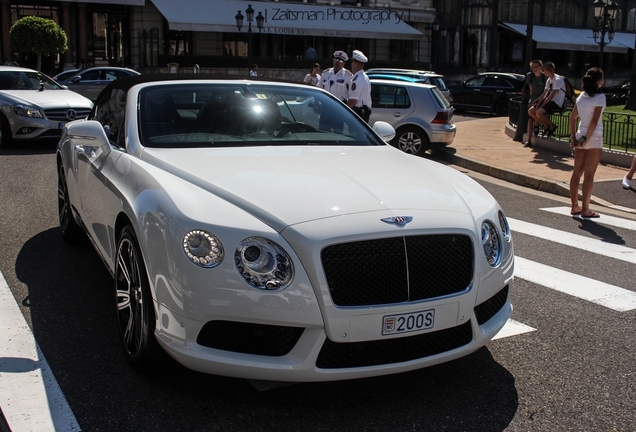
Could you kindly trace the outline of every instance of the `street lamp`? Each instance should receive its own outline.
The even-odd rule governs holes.
[[[252,23],[254,20],[254,10],[250,3],[245,11],[246,13],[246,17],[248,24],[248,67],[252,66]],[[265,18],[260,11],[256,18],[256,22],[259,33],[263,30],[264,22]],[[241,28],[243,27],[243,23],[244,17],[240,10],[239,10],[235,18],[238,31],[241,32]]]
[[[440,23],[436,16],[432,23],[425,28],[425,34],[429,40],[431,44],[431,69],[433,69],[433,63],[437,64],[440,50],[439,43],[439,35],[445,38],[447,31],[445,28],[440,31]]]
[[[600,46],[599,62],[599,66],[602,70],[603,66],[604,47],[612,41],[615,33],[614,28],[615,19],[619,8],[617,2],[613,0],[606,2],[603,0],[595,0],[593,4],[594,10],[594,15],[596,19],[596,26],[593,30],[593,39]],[[608,42],[605,41],[605,34],[608,33]]]

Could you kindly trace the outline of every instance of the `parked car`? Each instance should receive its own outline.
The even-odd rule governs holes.
[[[115,312],[125,356],[133,367],[140,368],[153,361],[158,344],[184,366],[205,373],[272,381],[322,381],[351,379],[403,372],[449,361],[480,349],[502,328],[511,315],[514,257],[509,225],[499,204],[483,187],[456,170],[433,161],[406,155],[385,143],[396,133],[391,126],[378,120],[372,128],[326,90],[302,84],[244,78],[207,79],[203,74],[144,76],[117,79],[102,92],[88,120],[67,124],[57,149],[58,203],[62,238],[72,242],[87,233],[113,277],[113,304],[104,305]]]
[[[372,77],[386,79],[400,79],[393,77],[400,76],[405,76],[420,79],[420,82],[437,86],[443,95],[452,103],[452,96],[444,80],[442,75],[436,73],[431,71],[425,71],[405,69],[387,68],[372,68],[366,71],[366,72],[370,79]]]
[[[70,69],[63,71],[52,77],[53,80],[57,82],[63,81],[76,75],[82,69]]]
[[[499,116],[507,115],[509,98],[515,96],[520,96],[522,93],[525,76],[520,74],[493,72],[486,72],[474,76],[464,81],[459,85],[450,86],[450,90],[453,98],[453,105],[456,110],[478,111],[490,113]]]
[[[452,121],[453,109],[448,101],[437,87],[428,84],[371,78],[372,94],[372,113],[370,119],[371,125],[376,121],[384,121],[392,125],[396,130],[396,135],[390,144],[407,153],[421,155],[429,149],[437,149],[450,145],[453,141],[456,134],[456,126]]]
[[[111,82],[119,78],[139,75],[139,72],[132,69],[117,67],[95,67],[86,69],[80,70],[75,74],[70,77],[63,78],[59,83],[66,86],[71,90],[80,94],[94,101],[102,90]]]
[[[605,87],[601,87],[601,91],[606,94],[606,101],[608,106],[622,105],[626,104],[629,98],[630,94],[630,85],[631,81],[628,80],[618,85]]]
[[[59,140],[63,126],[69,121],[87,117],[92,107],[92,102],[86,98],[63,88],[47,76],[37,71],[27,68],[8,66],[0,66],[0,147],[6,148],[18,143],[26,143],[41,140]]]

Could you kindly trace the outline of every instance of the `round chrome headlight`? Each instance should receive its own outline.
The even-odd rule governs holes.
[[[186,255],[194,264],[206,268],[213,268],[220,264],[224,256],[223,248],[220,242],[214,235],[202,230],[194,230],[189,232],[184,236],[183,243],[183,248]]]
[[[501,259],[502,251],[502,247],[499,235],[494,224],[489,221],[485,221],[482,223],[481,236],[482,244],[485,256],[489,265],[494,267],[498,265]]]
[[[507,219],[501,210],[500,212],[499,210],[498,215],[499,223],[503,237],[508,242],[510,242],[511,238],[510,226],[509,225]]]
[[[238,271],[247,283],[256,288],[267,290],[275,290],[287,287],[292,282],[294,270],[291,259],[284,249],[272,241],[259,237],[250,237],[239,243],[236,249],[235,256],[235,263]]]

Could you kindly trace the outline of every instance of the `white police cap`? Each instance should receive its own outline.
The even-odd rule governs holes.
[[[333,53],[333,57],[337,59],[339,59],[345,62],[348,61],[349,58],[347,54],[343,51],[338,50]]]
[[[353,60],[354,60],[361,63],[366,63],[368,62],[368,58],[360,51],[358,50],[354,50],[352,54],[352,56]]]

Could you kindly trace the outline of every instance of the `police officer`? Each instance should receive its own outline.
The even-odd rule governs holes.
[[[364,120],[368,123],[371,112],[372,101],[371,98],[371,85],[368,77],[364,71],[364,67],[369,59],[359,50],[354,50],[352,54],[352,63],[351,65],[353,76],[349,92],[347,104],[351,108]]]
[[[349,59],[347,54],[343,51],[335,51],[333,54],[333,67],[325,70],[322,75],[319,86],[328,91],[344,103],[347,103],[352,76],[352,73],[343,66]],[[338,133],[342,133],[344,126],[343,120],[340,114],[322,110],[320,117],[319,128],[322,130],[332,131]]]
[[[352,77],[352,73],[343,66],[349,59],[347,54],[343,51],[335,51],[333,54],[333,67],[325,70],[323,73],[321,81],[321,87],[327,90],[342,101],[346,103],[348,97],[350,85]]]

